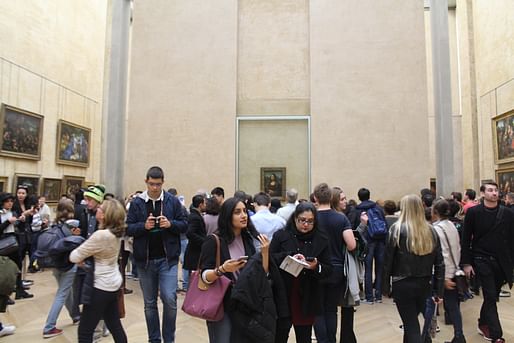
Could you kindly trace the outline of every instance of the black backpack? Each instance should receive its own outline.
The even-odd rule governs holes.
[[[50,251],[55,244],[60,240],[66,237],[72,235],[66,224],[62,223],[52,225],[49,229],[47,229],[41,233],[38,239],[37,245],[37,249],[35,253],[37,260],[38,267],[43,268],[57,268],[61,267],[58,262],[54,255],[50,254]]]

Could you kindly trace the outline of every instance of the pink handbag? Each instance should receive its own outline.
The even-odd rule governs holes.
[[[211,284],[207,284],[202,280],[200,267],[191,273],[190,286],[187,292],[182,306],[182,310],[191,316],[210,321],[219,321],[223,319],[224,315],[224,311],[223,300],[226,292],[231,283],[230,279],[223,275]],[[220,264],[220,242],[218,236],[213,234],[216,240],[217,247],[216,258],[216,268],[218,268]],[[193,286],[197,284],[197,288]]]

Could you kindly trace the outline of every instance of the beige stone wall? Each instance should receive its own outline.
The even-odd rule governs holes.
[[[507,0],[501,0],[493,2],[481,1],[473,2],[474,33],[476,58],[477,92],[478,97],[480,156],[480,179],[495,178],[495,169],[505,167],[505,165],[495,165],[494,158],[492,127],[491,118],[514,109],[514,63],[511,63],[514,59],[514,32],[512,28],[512,13],[514,13],[514,2]]]
[[[236,110],[237,82],[237,0],[223,0],[212,2],[197,0],[176,0],[134,1],[133,27],[131,53],[130,88],[129,92],[125,186],[127,192],[145,188],[143,182],[147,169],[152,165],[161,165],[165,173],[165,187],[176,187],[180,193],[185,195],[188,204],[195,191],[201,188],[209,190],[219,185],[225,188],[228,194],[233,194],[235,177]]]
[[[359,187],[365,186],[371,190],[373,198],[398,198],[407,193],[418,193],[420,188],[428,187],[430,175],[429,152],[428,148],[427,89],[425,52],[424,11],[422,2],[411,1],[402,3],[402,10],[398,11],[395,1],[324,1],[310,2],[311,95],[312,123],[312,185],[325,180],[332,185],[342,185],[348,197],[355,198]]]
[[[36,174],[43,177],[60,178],[64,175],[83,176],[89,181],[99,181],[101,127],[101,100],[103,79],[106,14],[107,5],[104,0],[82,1],[54,0],[50,1],[0,1],[0,83],[0,102],[21,108],[44,116],[44,126],[41,161],[34,161],[0,156],[0,176],[8,176],[10,186],[15,173]],[[92,134],[90,164],[88,168],[60,165],[56,164],[56,139],[57,123],[60,118],[92,129]]]

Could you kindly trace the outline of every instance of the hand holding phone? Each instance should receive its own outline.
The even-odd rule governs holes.
[[[242,262],[244,261],[246,262],[249,258],[249,256],[240,256],[237,260],[238,262]]]

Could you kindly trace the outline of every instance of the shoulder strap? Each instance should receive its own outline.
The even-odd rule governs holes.
[[[221,255],[220,249],[221,251],[220,244],[220,240],[219,238],[215,233],[211,234],[215,238],[216,242],[216,268],[220,267]],[[200,269],[200,264],[202,256],[202,254],[200,254],[200,256],[198,260],[197,270],[200,272],[201,268]]]

